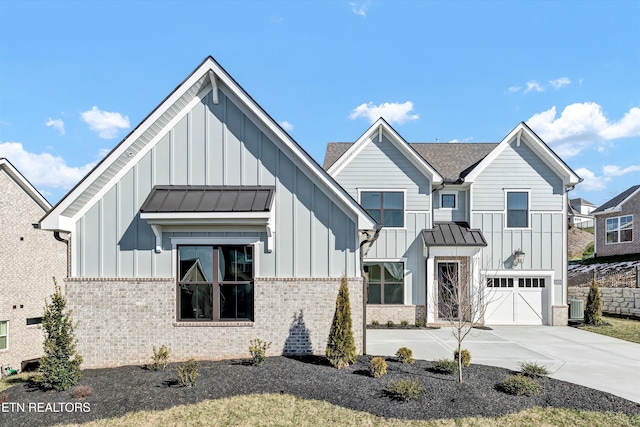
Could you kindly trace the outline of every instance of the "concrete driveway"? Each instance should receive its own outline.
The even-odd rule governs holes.
[[[471,351],[472,363],[502,367],[518,371],[518,364],[523,361],[535,362],[546,366],[551,373],[550,377],[607,392],[640,403],[640,345],[570,327],[532,326],[492,326],[490,330],[474,329],[463,342],[463,347]],[[411,348],[415,359],[434,360],[444,358],[453,358],[453,352],[457,345],[450,327],[444,327],[440,329],[428,330],[373,329],[367,330],[367,355],[393,356],[398,348],[405,346]]]

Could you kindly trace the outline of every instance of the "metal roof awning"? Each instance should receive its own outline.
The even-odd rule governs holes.
[[[227,186],[178,185],[174,186],[154,186],[140,209],[140,218],[146,220],[150,225],[156,237],[156,251],[160,252],[162,248],[162,231],[172,228],[188,226],[222,226],[242,228],[259,226],[266,228],[267,236],[267,251],[271,252],[275,217],[273,209],[275,186]]]
[[[422,236],[426,246],[453,246],[482,247],[487,246],[487,243],[482,233],[479,229],[470,229],[466,222],[435,222],[433,229],[426,229],[422,231]]]

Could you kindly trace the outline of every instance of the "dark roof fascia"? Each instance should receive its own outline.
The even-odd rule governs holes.
[[[607,210],[615,207],[627,201],[625,200],[633,194],[639,189],[640,189],[640,185],[634,185],[603,204],[593,211],[591,214],[598,214],[607,213]]]

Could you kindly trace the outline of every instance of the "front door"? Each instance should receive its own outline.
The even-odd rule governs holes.
[[[437,262],[438,286],[438,319],[458,319],[459,315],[459,307],[460,295],[457,294],[463,289],[459,281],[459,262]]]

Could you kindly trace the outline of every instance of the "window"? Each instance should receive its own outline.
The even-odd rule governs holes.
[[[507,194],[507,228],[527,228],[529,225],[528,221],[529,217],[528,212],[528,200],[529,196],[528,192],[521,192],[509,191]]]
[[[7,349],[8,345],[8,322],[6,321],[0,321],[0,350],[4,350]]]
[[[543,278],[519,278],[518,281],[518,287],[521,288],[544,288],[545,286],[545,279]]]
[[[455,209],[456,207],[456,198],[455,194],[449,193],[443,193],[445,194],[441,194],[441,208],[446,208]]]
[[[627,215],[627,216],[608,218],[606,220],[606,243],[608,244],[612,243],[631,242],[633,239],[633,215]]]
[[[178,319],[184,321],[214,321],[237,320],[253,320],[254,295],[253,286],[253,246],[222,246],[186,245],[178,247]]]
[[[379,263],[365,263],[365,270],[368,274],[368,304],[404,304],[404,264],[401,262],[383,262]]]
[[[519,288],[545,288],[545,278],[517,278],[517,283]],[[498,288],[514,288],[514,278],[487,278],[487,287]]]
[[[27,318],[26,320],[26,324],[27,326],[32,325],[41,324],[43,320],[43,318],[41,317],[37,317],[33,318]]]
[[[487,287],[492,287],[513,288],[514,284],[514,282],[513,278],[487,278]]]
[[[404,227],[404,192],[398,192],[362,191],[361,194],[361,206],[380,224],[387,227]]]

